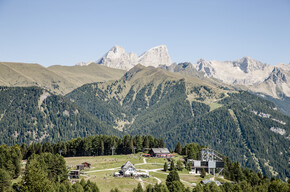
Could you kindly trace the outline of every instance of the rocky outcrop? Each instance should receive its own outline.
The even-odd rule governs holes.
[[[256,83],[263,82],[269,75],[273,69],[271,65],[264,64],[249,57],[244,57],[236,61],[227,61],[223,62],[217,61],[208,61],[201,59],[194,65],[197,70],[204,72],[206,77],[213,77],[221,80],[226,83],[232,84],[247,85],[252,85]]]
[[[126,53],[124,48],[120,46],[115,46],[106,53],[102,58],[97,61],[98,64],[100,64],[104,65],[108,67],[121,69],[128,70],[132,68],[137,64],[141,64],[145,66],[150,66],[157,67],[160,65],[167,65],[165,66],[171,65],[171,60],[166,46],[165,45],[161,45],[153,48],[145,52],[139,57],[135,53],[131,52],[130,53]]]
[[[102,58],[97,61],[97,64],[101,64],[106,66],[108,67],[121,69],[128,70],[133,67],[138,63],[138,56],[134,53],[126,53],[124,48],[120,46],[115,46],[109,50]]]
[[[149,66],[158,67],[159,65],[163,65],[167,66],[171,65],[171,61],[170,57],[168,53],[167,47],[164,45],[160,45],[162,46],[159,46],[152,48],[149,50],[145,52],[139,57],[138,62],[139,63],[145,66]]]

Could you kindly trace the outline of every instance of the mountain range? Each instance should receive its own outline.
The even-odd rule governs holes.
[[[218,80],[222,82],[236,87],[239,89],[247,90],[272,101],[280,108],[283,113],[290,115],[290,83],[288,82],[290,77],[290,64],[279,64],[275,66],[269,65],[253,59],[249,57],[244,57],[235,61],[226,61],[222,62],[214,60],[213,61],[209,61],[201,59],[195,63],[179,63],[181,64],[172,63],[167,49],[165,45],[161,45],[153,48],[145,52],[139,57],[134,53],[126,53],[124,48],[119,46],[115,46],[111,49],[100,59],[95,62],[98,64],[113,68],[122,69],[127,71],[138,64],[162,68],[172,72],[180,72],[184,74],[191,75],[200,78],[207,77],[210,79]],[[281,101],[286,104],[282,106]],[[90,62],[83,65],[90,65]]]
[[[288,165],[290,134],[290,119],[287,115],[288,87],[289,65],[282,64],[275,66],[264,64],[247,57],[234,61],[221,62],[200,60],[194,64],[188,62],[176,64],[171,62],[166,46],[158,46],[147,51],[139,57],[133,53],[126,53],[124,49],[119,46],[115,46],[97,62],[81,63],[76,66],[53,66],[46,68],[37,64],[12,63],[0,62],[0,143],[5,143],[10,145],[37,142],[55,142],[96,134],[112,134],[118,136],[126,134],[150,134],[156,137],[164,139],[167,145],[172,150],[178,141],[182,144],[193,142],[218,150],[243,165],[271,176],[277,176],[283,179],[290,176]]]

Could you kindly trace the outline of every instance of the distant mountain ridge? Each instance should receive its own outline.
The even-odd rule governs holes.
[[[167,47],[164,45],[157,46],[150,49],[139,56],[135,53],[131,52],[130,53],[126,53],[125,49],[120,46],[116,45],[110,49],[103,57],[96,61],[97,64],[100,64],[108,67],[126,70],[128,70],[132,68],[138,64],[142,64],[144,66],[150,66],[157,67],[160,65],[165,65],[167,66],[172,64],[168,51]],[[91,64],[89,63],[80,62],[82,63],[76,64],[82,66]]]

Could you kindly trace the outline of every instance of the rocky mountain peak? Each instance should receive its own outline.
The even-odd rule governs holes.
[[[171,61],[168,51],[167,47],[165,45],[161,45],[152,48],[145,52],[139,57],[138,62],[145,66],[149,66],[158,67],[159,65],[163,65],[168,66],[172,64]]]
[[[139,63],[145,66],[150,66],[157,67],[160,65],[164,65],[168,66],[171,65],[171,60],[166,46],[165,45],[161,45],[156,47],[154,47],[149,50],[145,52],[139,57],[134,52],[126,53],[125,49],[120,46],[116,45],[110,49],[102,58],[97,61],[98,64],[100,64],[104,65],[108,67],[121,69],[128,70],[130,69]]]
[[[286,76],[279,68],[275,67],[274,68],[273,70],[267,79],[264,81],[267,81],[272,80],[275,84],[282,83],[287,83],[287,79]]]
[[[97,64],[101,64],[106,66],[108,67],[121,69],[128,70],[138,63],[138,57],[135,53],[131,53],[127,54],[124,48],[120,46],[116,45],[110,49],[103,57],[96,62]]]
[[[216,72],[213,66],[212,67],[212,63],[211,61],[207,61],[203,59],[199,59],[196,64],[195,66],[198,71],[204,72],[206,76],[210,77],[214,76],[214,75]]]
[[[262,70],[268,65],[261,63],[263,62],[257,61],[247,56],[245,57],[244,57],[238,60],[233,62],[233,64],[235,67],[239,67],[244,73],[247,73],[258,70]]]

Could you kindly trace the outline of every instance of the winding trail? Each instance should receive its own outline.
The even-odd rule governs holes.
[[[157,172],[163,170],[163,168],[159,168],[157,169],[139,169],[137,170],[143,171],[147,173],[152,172],[156,172],[156,173],[168,175],[170,173]],[[121,168],[119,167],[115,167],[117,168],[112,168],[96,170],[89,171],[83,172],[86,173],[91,173],[95,172],[110,171],[118,170]],[[146,158],[143,158],[143,163],[135,164],[136,165],[153,164],[163,164],[161,163],[147,163]],[[145,189],[145,185],[144,182],[140,176],[137,180],[139,181],[143,189]],[[157,180],[157,184],[160,184],[162,182],[159,178],[155,177],[151,177]],[[193,183],[191,183],[180,179],[181,182],[186,183],[190,185]],[[179,174],[182,175],[189,175],[187,174]]]

